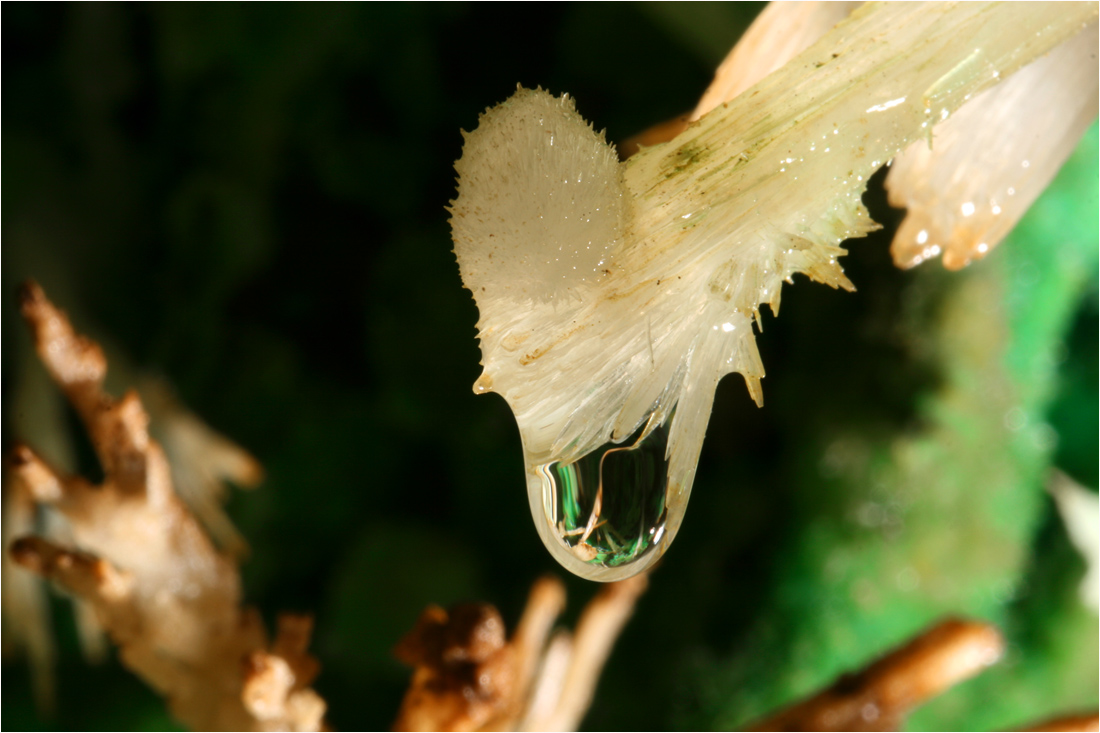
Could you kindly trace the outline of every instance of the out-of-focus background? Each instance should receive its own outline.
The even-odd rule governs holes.
[[[34,276],[81,330],[105,341],[115,374],[163,376],[186,405],[258,456],[268,475],[261,488],[232,493],[228,512],[253,549],[243,568],[247,599],[270,621],[280,609],[315,612],[320,691],[335,729],[387,729],[409,676],[388,652],[428,602],[491,601],[514,624],[531,582],[544,572],[563,574],[542,548],[529,516],[517,429],[503,400],[471,393],[479,372],[475,306],[458,279],[444,206],[454,194],[453,163],[479,112],[509,96],[517,83],[575,95],[580,112],[616,142],[691,108],[719,61],[760,7],[756,4],[528,5],[5,4],[3,11],[3,438],[7,447],[36,404],[26,385],[40,380],[13,300],[17,281]],[[1005,244],[963,274],[944,273],[937,262],[907,273],[892,268],[886,245],[901,214],[886,207],[878,176],[866,200],[887,231],[856,242],[843,262],[859,292],[850,295],[799,279],[784,293],[782,318],[764,317],[765,408],[753,406],[739,377],[721,383],[685,524],[610,659],[585,726],[600,729],[732,727],[829,681],[949,613],[998,622],[1010,638],[1006,662],[928,705],[909,724],[915,728],[999,728],[1097,704],[1097,617],[1077,593],[1086,566],[1044,485],[1053,465],[1095,494],[1097,483],[1097,137],[1095,125],[1055,185]],[[95,668],[81,660],[66,600],[54,597],[52,623],[59,645],[56,708],[50,717],[36,712],[25,662],[4,656],[3,725],[13,729],[174,728],[159,699],[112,659]],[[569,577],[570,621],[595,586]],[[96,476],[94,457],[77,441],[76,468]]]

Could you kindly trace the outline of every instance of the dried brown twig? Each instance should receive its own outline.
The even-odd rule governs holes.
[[[910,712],[924,702],[984,670],[1003,656],[1005,644],[1000,632],[988,623],[950,619],[939,623],[855,673],[841,675],[831,686],[803,701],[794,704],[754,724],[750,729],[765,731],[864,731],[899,730]],[[1025,727],[1024,730],[1093,731],[1097,730],[1097,716],[1088,714],[1062,717]]]
[[[1053,718],[1029,725],[1019,730],[1026,731],[1048,731],[1052,733],[1072,733],[1077,730],[1086,733],[1100,731],[1100,716],[1096,713],[1081,713],[1076,715],[1059,715],[1058,718]]]
[[[928,699],[983,670],[1001,658],[1005,643],[996,628],[985,623],[957,620],[948,620],[940,623],[856,673],[843,675],[827,689],[754,725],[755,730],[790,730],[823,731],[854,730],[897,730],[910,711]]]
[[[1083,713],[1081,714],[1061,716],[1045,720],[1022,728],[1023,731],[1044,731],[1052,733],[1070,733],[1077,732],[1088,733],[1100,730],[1100,716],[1095,713]]]
[[[67,519],[77,551],[34,536],[14,541],[9,555],[18,564],[45,577],[91,605],[100,623],[120,648],[121,661],[167,698],[171,711],[183,723],[195,729],[316,729],[323,725],[324,702],[309,687],[319,668],[306,651],[310,629],[309,618],[284,616],[273,644],[269,648],[262,622],[254,611],[241,607],[240,578],[234,561],[217,549],[174,490],[165,454],[148,433],[148,416],[134,390],[115,401],[101,389],[107,364],[99,345],[76,333],[65,315],[53,306],[35,283],[26,284],[20,294],[20,308],[32,331],[40,359],[83,421],[105,475],[98,487],[78,476],[61,476],[27,446],[15,446],[11,461],[17,489],[26,498],[55,509]]]
[[[633,611],[636,600],[648,584],[645,574],[604,587],[584,610],[573,635],[561,630],[550,637],[553,623],[565,606],[565,592],[560,580],[543,578],[532,587],[525,612],[511,640],[506,641],[503,623],[497,610],[488,604],[464,604],[447,610],[431,605],[393,651],[398,658],[416,669],[394,726],[396,730],[575,730],[589,707],[598,677],[614,642]]]

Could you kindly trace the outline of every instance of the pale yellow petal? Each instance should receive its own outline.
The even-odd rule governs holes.
[[[1098,27],[1094,22],[1072,39],[996,86],[982,93],[936,127],[931,140],[914,143],[894,161],[886,182],[891,205],[909,210],[892,243],[892,254],[899,267],[911,267],[942,254],[943,265],[956,270],[989,253],[1010,231],[1054,177],[1098,112]]]

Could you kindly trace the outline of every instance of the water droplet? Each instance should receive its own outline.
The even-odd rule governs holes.
[[[544,542],[558,561],[574,573],[593,580],[611,581],[634,575],[659,558],[667,546],[667,462],[665,458],[668,435],[664,425],[653,427],[648,423],[634,435],[618,444],[609,443],[571,463],[554,462],[534,467],[529,490],[538,492],[538,510],[533,492],[531,498]]]

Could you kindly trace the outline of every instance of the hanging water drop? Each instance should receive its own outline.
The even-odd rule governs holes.
[[[655,562],[663,553],[671,539],[666,530],[669,511],[666,451],[668,434],[664,425],[647,425],[621,443],[609,443],[572,462],[555,462],[529,467],[529,486],[532,509],[544,543],[559,562],[574,573],[593,580],[612,581],[636,574]]]

